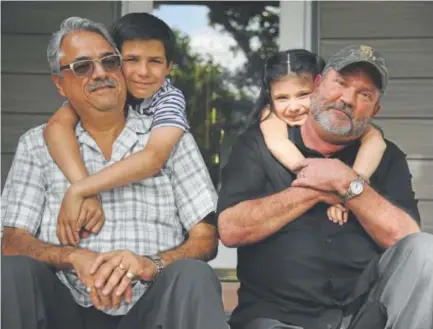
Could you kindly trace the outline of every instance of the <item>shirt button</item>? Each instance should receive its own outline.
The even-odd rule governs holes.
[[[327,242],[325,243],[331,243],[332,241],[332,239],[331,238],[327,238],[325,241]]]

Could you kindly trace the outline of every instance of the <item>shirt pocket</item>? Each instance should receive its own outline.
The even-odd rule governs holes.
[[[46,188],[47,196],[53,201],[60,202],[62,201],[66,191],[69,188],[70,184],[66,177],[56,164],[52,163],[54,164],[47,165],[51,167],[45,172],[48,172],[46,183]]]
[[[175,220],[176,218],[176,211],[174,195],[171,182],[168,176],[160,173],[151,177],[129,185],[125,192],[125,200],[128,200],[130,203],[129,207],[133,210],[134,216],[140,221],[146,222],[146,225],[171,226],[169,227],[176,226]]]

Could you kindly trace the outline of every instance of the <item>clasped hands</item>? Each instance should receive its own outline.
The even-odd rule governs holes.
[[[124,298],[126,303],[130,303],[132,299],[132,285],[135,280],[151,281],[156,276],[157,268],[154,262],[148,258],[136,254],[128,250],[119,250],[100,254],[86,249],[75,249],[70,255],[70,261],[80,280],[86,287],[93,304],[97,309],[106,308],[104,309],[120,308],[121,299]]]
[[[102,205],[97,195],[95,196],[84,198],[78,191],[73,183],[67,190],[65,194],[59,211],[57,225],[57,233],[60,243],[67,245],[67,244],[74,245],[78,244],[81,238],[87,238],[91,233],[96,234],[100,231],[104,224],[105,219]]]
[[[328,218],[335,223],[342,225],[348,220],[348,209],[342,205],[339,195],[348,183],[355,179],[357,176],[356,172],[346,165],[339,159],[308,158],[303,160],[296,166],[295,170],[297,177],[292,184],[293,187],[304,187],[322,191],[321,200],[331,205],[327,211]]]
[[[118,308],[123,297],[128,304],[132,299],[132,282],[137,279],[146,281],[150,281],[155,277],[157,270],[155,263],[148,258],[136,254],[128,250],[120,250],[100,254],[87,249],[76,249],[70,255],[70,261],[78,276],[85,286],[94,306],[99,309],[103,307],[107,309]],[[90,233],[97,234],[103,226],[105,220],[101,203],[97,196],[85,198],[74,189],[73,184],[66,192],[59,212],[57,226],[57,234],[60,242],[65,245],[77,245],[81,238],[86,238]]]

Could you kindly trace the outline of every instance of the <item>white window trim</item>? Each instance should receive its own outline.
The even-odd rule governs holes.
[[[123,17],[123,15],[134,12],[142,12],[151,13],[153,9],[153,2],[152,0],[138,1],[128,0],[130,1],[122,1],[121,13]]]
[[[286,50],[296,48],[301,48],[313,51],[313,27],[312,23],[313,15],[313,0],[306,0],[304,1],[280,1],[280,29],[279,46],[280,50]]]

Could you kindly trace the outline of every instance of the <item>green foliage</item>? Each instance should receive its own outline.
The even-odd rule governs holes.
[[[247,59],[245,64],[233,73],[220,65],[213,62],[211,55],[206,55],[193,53],[190,44],[190,37],[176,30],[177,40],[175,65],[171,73],[171,78],[176,87],[184,93],[187,105],[187,113],[192,133],[198,143],[215,185],[218,186],[221,167],[227,159],[232,143],[244,125],[248,114],[252,109],[254,98],[261,81],[261,69],[267,57],[278,49],[277,41],[279,30],[279,1],[273,1],[185,1],[179,1],[175,3],[163,1],[154,1],[156,6],[163,4],[190,4],[207,6],[209,10],[209,25],[215,28],[229,33],[238,44],[230,49],[234,55],[238,52],[242,52]]]
[[[261,67],[263,66],[265,58],[278,50],[279,22],[279,1],[231,1],[215,2],[211,1],[203,4],[210,8],[209,15],[210,25],[215,27],[220,26],[236,40],[237,46],[232,51],[242,51],[245,55],[247,60],[244,66],[235,75],[236,84],[240,88],[257,87],[260,81]]]

